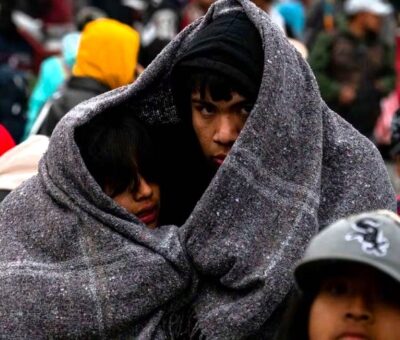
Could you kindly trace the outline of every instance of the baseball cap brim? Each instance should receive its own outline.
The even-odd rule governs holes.
[[[316,258],[303,262],[296,267],[294,274],[296,283],[299,289],[304,292],[317,286],[323,276],[324,277],[329,273],[333,273],[332,269],[345,264],[356,264],[366,266],[386,275],[397,282],[400,286],[400,275],[395,271],[381,262],[368,259],[364,257],[354,257],[356,256],[347,257],[343,255],[338,255],[334,257],[326,257]]]

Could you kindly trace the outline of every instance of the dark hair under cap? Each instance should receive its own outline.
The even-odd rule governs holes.
[[[262,77],[264,58],[261,39],[259,33],[253,24],[243,12],[233,12],[216,18],[215,20],[198,33],[190,43],[186,51],[180,58],[175,67],[174,72],[182,72],[182,70],[193,69],[199,72],[203,70],[221,75],[236,84],[241,88],[247,89],[250,96],[255,97],[257,96]]]

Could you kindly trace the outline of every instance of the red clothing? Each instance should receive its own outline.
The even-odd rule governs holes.
[[[192,1],[186,5],[182,11],[182,19],[180,24],[180,28],[181,30],[202,16],[205,15],[206,11],[199,6],[195,1]]]
[[[15,142],[10,134],[3,125],[0,125],[0,156],[10,149],[16,145]]]
[[[72,3],[70,0],[49,0],[49,7],[45,14],[41,18],[45,24],[67,24],[73,22]]]

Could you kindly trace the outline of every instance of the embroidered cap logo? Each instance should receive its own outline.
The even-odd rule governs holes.
[[[388,249],[390,245],[388,239],[384,235],[380,227],[380,222],[371,218],[366,218],[353,223],[351,227],[353,230],[345,235],[345,241],[352,241],[357,240],[361,245],[362,249],[365,253],[381,257],[386,255]]]

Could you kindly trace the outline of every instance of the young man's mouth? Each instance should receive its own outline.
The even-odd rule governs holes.
[[[214,164],[216,164],[218,166],[222,165],[222,164],[224,161],[226,157],[226,155],[217,155],[212,158]]]

